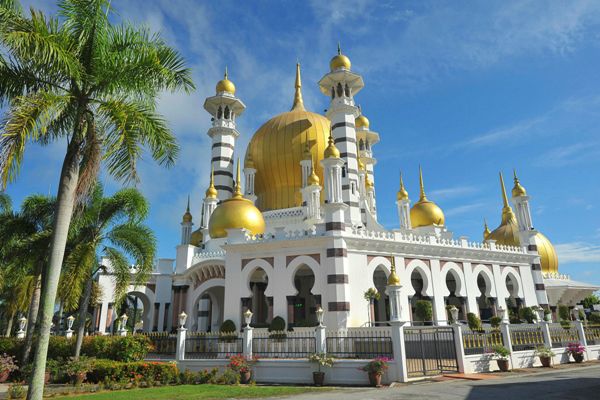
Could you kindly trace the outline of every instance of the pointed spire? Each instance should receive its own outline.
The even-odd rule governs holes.
[[[228,78],[228,68],[229,67],[225,66],[224,79],[227,80]]]
[[[409,196],[407,191],[404,185],[403,180],[402,172],[400,172],[400,185],[399,189],[397,193],[397,200],[400,201],[404,200],[408,200]]]
[[[503,200],[503,207],[506,208],[510,208],[507,196],[504,182],[502,173],[501,171],[499,175],[500,177],[501,188]]]
[[[309,140],[308,129],[305,133],[305,147],[303,155],[303,159],[306,160],[311,159],[312,161],[312,154],[310,150],[310,145]]]
[[[218,195],[218,191],[216,189],[214,185],[214,166],[211,166],[210,182],[209,187],[205,192],[206,198],[216,199]]]
[[[244,197],[242,196],[241,187],[241,179],[240,164],[240,160],[238,156],[237,162],[237,166],[236,179],[233,197],[234,198],[238,199]]]
[[[190,212],[190,197],[188,194],[188,197],[186,211],[184,214],[182,219],[183,223],[188,223],[192,222],[192,215]]]
[[[426,201],[427,199],[425,194],[423,178],[422,169],[422,168],[419,164],[419,173],[420,191],[420,197],[419,201]]]
[[[311,174],[309,175],[308,182],[309,185],[320,185],[320,180],[317,174],[316,173],[314,161],[312,157],[311,158]]]
[[[486,219],[484,217],[484,226],[483,239],[484,241],[488,239],[491,232],[488,226]]]
[[[188,193],[187,203],[186,212],[190,212],[190,196]]]
[[[293,103],[292,110],[305,110],[303,102],[302,94],[301,89],[301,82],[300,63],[296,63],[296,69],[295,92],[294,101]]]
[[[335,145],[333,138],[330,131],[330,134],[328,140],[328,145],[324,152],[324,158],[340,158],[340,153],[336,146]]]
[[[514,181],[514,185],[512,191],[512,198],[517,197],[526,196],[527,194],[525,188],[521,185],[515,169],[513,169]]]
[[[342,54],[340,43],[338,40],[337,49],[337,54],[340,55]]]

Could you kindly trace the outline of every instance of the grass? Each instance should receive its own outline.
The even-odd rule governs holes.
[[[286,386],[232,386],[203,384],[205,385],[190,385],[170,386],[141,389],[136,389],[117,391],[109,391],[92,394],[83,394],[60,397],[64,399],[75,400],[79,399],[84,400],[127,400],[136,399],[151,400],[174,399],[188,399],[201,400],[216,399],[259,398],[284,396],[305,393],[309,391],[332,390],[328,388],[302,387]]]

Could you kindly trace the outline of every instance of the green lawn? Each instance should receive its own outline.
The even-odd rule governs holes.
[[[140,399],[149,400],[172,399],[209,399],[258,398],[291,395],[305,393],[309,391],[326,390],[332,390],[327,388],[276,386],[231,386],[203,384],[205,385],[190,385],[170,386],[141,389],[135,389],[119,391],[109,391],[92,394],[85,394],[61,397],[60,398],[72,400],[80,399],[85,400],[125,400]]]

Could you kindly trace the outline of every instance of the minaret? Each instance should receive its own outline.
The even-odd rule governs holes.
[[[374,166],[377,161],[373,156],[372,146],[379,142],[379,134],[370,130],[370,123],[367,117],[362,112],[362,108],[358,107],[360,115],[355,119],[355,123],[358,147],[359,166],[362,162],[365,166],[365,170],[370,180],[374,185],[375,180],[374,173]],[[374,218],[377,219],[376,210],[371,210]],[[373,195],[375,198],[375,191]]]
[[[193,224],[192,218],[192,214],[190,212],[190,197],[188,196],[186,211],[183,216],[181,224],[182,228],[181,243],[182,245],[186,245],[190,244],[191,237]]]
[[[230,198],[233,192],[233,165],[232,158],[235,146],[236,138],[240,135],[236,128],[236,117],[242,114],[245,109],[245,106],[242,101],[235,97],[235,85],[228,78],[227,68],[223,79],[216,84],[216,95],[206,99],[204,105],[205,110],[211,114],[212,118],[212,127],[208,130],[208,134],[212,141],[212,156],[211,163],[214,171],[215,187],[218,193],[217,198],[221,201]]]
[[[397,193],[397,202],[396,202],[398,210],[400,226],[401,230],[408,230],[412,229],[411,221],[410,216],[410,201],[408,193],[405,187],[403,182],[402,173],[400,173],[400,185],[399,189]]]
[[[311,159],[311,172],[307,179],[306,185],[302,189],[303,204],[305,207],[306,222],[314,223],[321,219],[320,202],[320,194],[321,190],[320,181],[316,174],[314,166]]]
[[[525,188],[521,185],[517,176],[516,171],[514,171],[514,186],[512,190],[512,201],[515,207],[517,220],[520,231],[528,231],[533,230],[532,218],[530,209],[529,204],[529,197],[526,192]]]
[[[209,239],[208,227],[210,218],[213,212],[216,208],[218,203],[218,192],[214,184],[214,170],[211,169],[210,183],[208,188],[205,193],[205,197],[203,202],[202,219],[202,224],[204,241]]]
[[[364,85],[362,77],[350,70],[351,62],[341,51],[338,44],[338,54],[331,59],[330,66],[330,72],[323,77],[319,82],[322,93],[332,98],[326,115],[331,121],[332,134],[334,141],[340,152],[340,157],[344,162],[342,180],[343,202],[349,206],[345,214],[346,222],[353,225],[362,226],[359,198],[358,183],[358,154],[355,123],[355,118],[360,115],[354,101],[354,95],[360,91]]]
[[[245,162],[244,168],[245,182],[245,191],[244,196],[255,204],[257,197],[255,194],[255,181],[256,171],[255,167],[254,162],[249,155]]]

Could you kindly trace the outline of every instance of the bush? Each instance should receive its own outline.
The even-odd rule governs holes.
[[[510,351],[506,348],[500,345],[496,346],[494,346],[492,350],[493,350],[494,354],[498,359],[503,360],[507,360],[510,355]]]
[[[519,310],[519,315],[520,319],[524,320],[531,324],[532,322],[533,324],[536,319],[536,314],[531,307],[524,307],[520,309]]]
[[[220,332],[223,333],[230,333],[237,332],[237,329],[235,323],[231,320],[227,319],[229,320],[224,321],[220,328]]]
[[[600,324],[600,313],[598,312],[594,312],[590,314],[588,318],[588,322],[594,324]]]
[[[4,354],[18,358],[22,353],[24,341],[9,337],[10,338],[2,337],[0,339],[0,354]]]
[[[559,305],[558,308],[559,319],[562,320],[567,320],[567,321],[571,320],[568,306],[564,305]]]
[[[433,310],[431,301],[427,300],[418,300],[415,304],[415,311],[416,317],[418,321],[432,321],[433,314]]]
[[[218,384],[225,385],[236,385],[240,383],[240,373],[239,373],[229,368],[224,370],[223,374],[219,376],[216,380],[217,385]]]
[[[285,320],[281,317],[280,316],[276,316],[271,322],[271,323],[268,329],[269,332],[275,331],[278,332],[285,331],[286,329],[286,324]]]
[[[205,384],[210,383],[212,384],[216,383],[217,379],[218,372],[218,368],[214,368],[210,370],[211,371],[207,370],[199,371],[198,374],[196,383],[199,384]]]
[[[468,313],[467,316],[467,321],[469,328],[473,331],[483,331],[481,319],[475,314],[473,313]]]
[[[492,328],[499,328],[500,324],[502,323],[502,319],[501,318],[497,316],[494,316],[490,318],[490,324]]]
[[[142,361],[134,362],[117,362],[110,360],[103,360],[97,359],[92,362],[91,370],[87,373],[87,380],[91,383],[123,383],[136,382],[140,380],[144,380],[148,383],[160,382],[162,384],[168,384],[177,383],[179,376],[179,372],[175,363],[156,362],[146,362]]]

